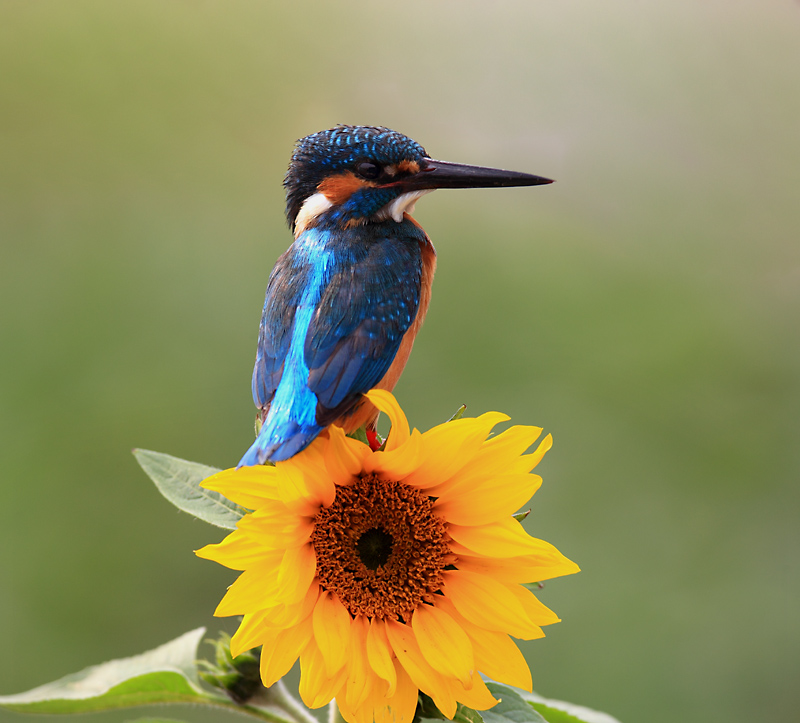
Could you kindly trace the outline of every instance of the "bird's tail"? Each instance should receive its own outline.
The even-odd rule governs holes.
[[[238,467],[259,465],[268,461],[273,462],[285,461],[306,448],[318,435],[324,427],[314,424],[303,424],[291,419],[281,419],[269,415],[257,438],[239,462]]]

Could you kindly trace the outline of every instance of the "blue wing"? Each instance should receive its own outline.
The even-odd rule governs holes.
[[[325,426],[354,408],[363,393],[375,386],[390,368],[403,337],[417,314],[421,279],[421,230],[409,223],[361,227],[345,231],[319,231],[313,228],[302,235],[276,264],[269,281],[259,335],[259,343],[253,377],[253,394],[257,407],[268,410],[259,437],[240,462],[240,466],[287,459],[308,445]]]
[[[252,394],[257,409],[267,409],[272,401],[281,378],[286,357],[288,352],[296,308],[302,297],[309,271],[309,265],[296,251],[294,245],[278,259],[270,275],[260,324],[256,359],[252,379]]]

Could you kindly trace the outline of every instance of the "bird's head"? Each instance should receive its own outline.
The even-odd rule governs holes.
[[[445,162],[430,158],[423,147],[403,134],[382,127],[341,125],[310,135],[298,141],[284,182],[287,202],[286,211],[287,219],[296,236],[324,220],[347,227],[372,221],[403,220],[404,213],[410,213],[419,197],[438,188],[470,188],[537,185],[551,183],[550,179],[524,173]]]

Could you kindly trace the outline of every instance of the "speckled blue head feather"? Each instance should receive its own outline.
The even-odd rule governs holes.
[[[383,127],[339,125],[333,128],[315,133],[299,140],[296,145],[284,182],[286,193],[286,214],[288,223],[292,228],[304,202],[317,191],[319,183],[328,176],[350,170],[361,160],[370,160],[382,165],[394,164],[404,160],[419,161],[427,157],[426,151],[419,143],[396,131]]]

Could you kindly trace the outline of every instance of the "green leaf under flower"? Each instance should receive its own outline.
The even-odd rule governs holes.
[[[467,707],[462,704],[458,704],[456,712],[453,718],[454,723],[483,723],[482,713]]]
[[[492,682],[487,682],[487,686],[499,703],[492,708],[480,713],[485,723],[549,723],[511,687]]]
[[[619,723],[618,719],[606,713],[562,701],[545,699],[535,694],[529,694],[548,703],[530,701],[529,704],[541,714],[548,723]]]
[[[537,694],[486,679],[486,686],[500,702],[492,708],[484,711],[477,711],[460,704],[453,718],[454,723],[619,723],[618,720],[607,714],[562,701],[547,699]],[[414,723],[439,723],[445,718],[426,694],[420,694],[420,702]]]
[[[546,698],[534,692],[530,692],[510,686],[506,686],[532,707],[549,723],[620,723],[620,721],[609,714],[564,701]],[[494,692],[494,683],[487,682],[487,686]]]
[[[538,703],[530,703],[531,706],[544,717],[547,723],[586,723],[586,719],[580,719],[562,710],[556,709],[546,705]]]
[[[167,454],[141,449],[134,449],[133,453],[142,468],[152,480],[163,496],[178,508],[201,520],[218,527],[231,530],[236,529],[236,523],[247,513],[246,509],[232,502],[217,492],[202,488],[199,483],[221,470],[216,468],[178,458]]]
[[[549,723],[512,688],[487,680],[487,686],[499,703],[489,710],[481,711],[474,710],[462,704],[458,704],[456,712],[453,718],[454,723]],[[421,694],[415,723],[439,723],[446,718],[436,707],[432,700],[426,694]]]
[[[207,703],[228,702],[223,698],[210,695],[200,687],[195,665],[198,645],[206,629],[199,628],[146,653],[93,666],[55,681],[22,693],[0,697],[0,707],[19,712],[34,713],[81,713],[144,705],[168,703]]]

